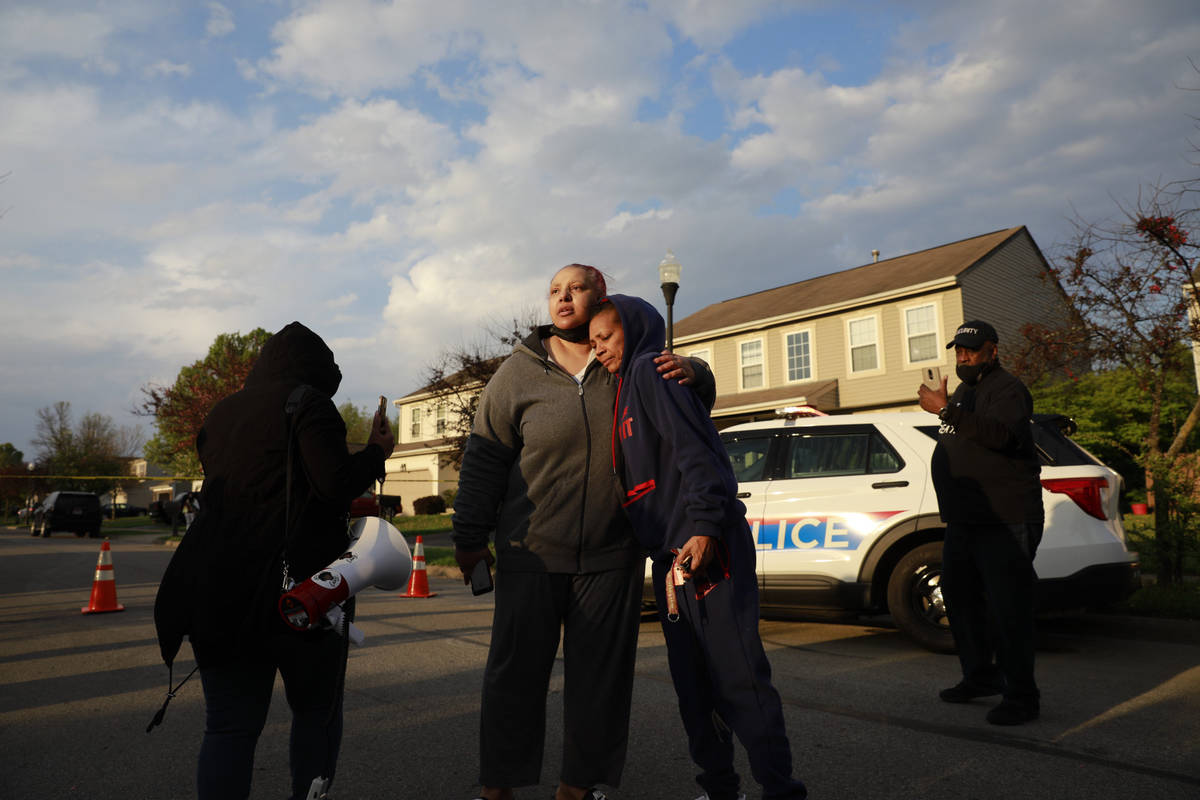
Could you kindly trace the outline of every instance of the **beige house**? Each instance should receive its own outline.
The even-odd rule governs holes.
[[[413,500],[421,497],[439,494],[448,489],[457,489],[459,471],[442,457],[451,449],[448,426],[451,421],[451,411],[448,403],[426,387],[392,401],[397,410],[396,427],[396,446],[385,464],[386,473],[383,494],[402,497],[402,513],[413,514]],[[472,387],[469,391],[479,391],[479,387]]]
[[[917,408],[916,393],[924,367],[937,367],[956,386],[953,351],[944,349],[960,322],[977,318],[991,322],[998,331],[1001,349],[1022,340],[1021,327],[1030,322],[1058,322],[1068,310],[1060,288],[1041,279],[1048,263],[1023,225],[713,304],[675,323],[675,351],[708,360],[717,378],[717,400],[712,413],[718,427],[773,416],[781,406],[807,405],[827,414]]]

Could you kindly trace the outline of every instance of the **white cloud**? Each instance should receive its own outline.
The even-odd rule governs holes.
[[[221,3],[212,2],[207,5],[209,12],[209,17],[206,23],[206,34],[212,38],[218,38],[230,35],[236,30],[232,11]]]
[[[192,69],[188,64],[174,63],[164,59],[146,67],[143,73],[148,77],[170,77],[174,76],[187,77],[192,74]]]

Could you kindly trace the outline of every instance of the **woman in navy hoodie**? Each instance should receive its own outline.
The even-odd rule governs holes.
[[[759,609],[754,546],[729,460],[708,412],[690,390],[660,379],[653,360],[664,346],[664,320],[650,304],[639,298],[610,294],[591,317],[590,334],[598,361],[619,378],[612,430],[613,466],[625,484],[627,510],[640,543],[650,552],[657,603],[668,651],[668,659],[692,758],[702,771],[697,780],[711,800],[743,799],[734,765],[732,741],[719,730],[713,715],[718,715],[746,747],[754,779],[763,787],[763,798],[805,798],[806,786],[792,777],[792,760],[779,696],[770,681],[770,668],[758,632]]]

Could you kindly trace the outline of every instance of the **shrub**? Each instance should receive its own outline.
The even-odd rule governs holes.
[[[446,512],[446,505],[445,501],[441,496],[435,495],[420,497],[413,501],[414,514],[421,515],[440,514]]]
[[[442,491],[441,496],[444,500],[447,508],[453,508],[457,493],[457,489],[451,488]]]

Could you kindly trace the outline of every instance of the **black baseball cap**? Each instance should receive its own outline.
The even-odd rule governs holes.
[[[957,345],[972,350],[977,350],[987,341],[998,343],[998,335],[993,326],[986,322],[979,320],[965,322],[959,326],[951,342],[946,345],[946,349],[951,349]]]

